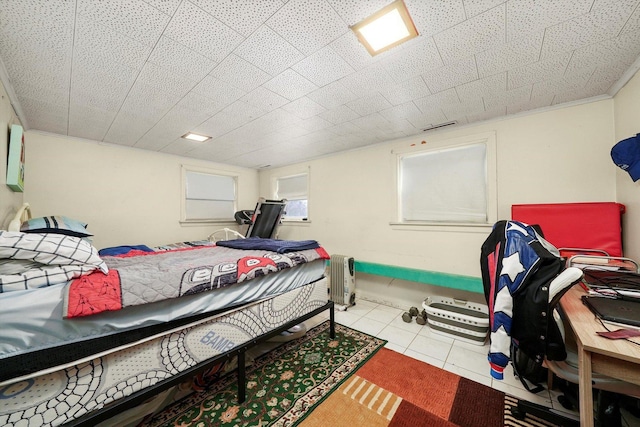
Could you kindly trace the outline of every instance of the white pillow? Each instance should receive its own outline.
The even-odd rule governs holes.
[[[47,265],[64,265],[93,266],[99,269],[104,273],[108,273],[108,267],[99,256],[97,251],[89,242],[77,237],[49,233],[43,234],[0,231],[0,258],[33,261]]]
[[[21,274],[33,268],[37,268],[43,265],[39,263],[34,261],[27,260],[5,259],[0,259],[0,275],[6,275]]]

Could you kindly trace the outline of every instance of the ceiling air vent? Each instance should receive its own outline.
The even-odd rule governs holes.
[[[423,133],[425,131],[429,131],[445,127],[457,124],[457,121],[449,121],[451,122],[447,122],[431,126],[427,128],[423,129]]]

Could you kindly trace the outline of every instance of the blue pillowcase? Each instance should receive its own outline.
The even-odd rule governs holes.
[[[154,250],[145,245],[135,245],[131,246],[121,246],[105,248],[99,250],[99,256],[114,256],[126,254],[133,250],[137,250],[147,252],[154,252]]]
[[[45,217],[33,218],[27,221],[22,223],[20,231],[26,233],[48,233],[61,234],[81,238],[91,236],[93,236],[86,231],[87,224],[64,216],[49,216]]]

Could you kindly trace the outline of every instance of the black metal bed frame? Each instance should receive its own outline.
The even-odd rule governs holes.
[[[161,381],[151,386],[109,404],[98,410],[90,412],[63,425],[68,426],[93,426],[142,403],[149,398],[181,382],[186,378],[195,376],[221,361],[230,359],[238,355],[238,403],[243,403],[246,398],[246,373],[245,354],[249,349],[314,316],[328,309],[330,310],[330,337],[335,339],[335,323],[334,302],[329,300],[326,304],[275,329],[240,345],[233,349],[202,362],[172,377]]]

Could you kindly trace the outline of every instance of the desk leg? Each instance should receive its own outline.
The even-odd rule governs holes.
[[[592,372],[591,353],[585,350],[580,342],[578,342],[579,372],[579,393],[580,415],[581,426],[586,427],[593,427],[594,423],[593,412]]]

